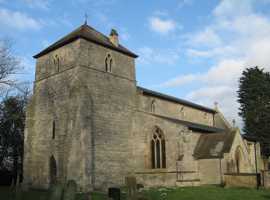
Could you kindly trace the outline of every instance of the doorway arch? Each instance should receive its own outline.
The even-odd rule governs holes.
[[[53,155],[50,157],[49,165],[50,175],[50,184],[55,184],[57,180],[57,164],[55,159]]]

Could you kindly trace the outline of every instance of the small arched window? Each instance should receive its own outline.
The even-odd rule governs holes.
[[[105,68],[106,72],[112,72],[112,68],[113,62],[112,56],[109,54],[108,54],[105,59]]]
[[[156,109],[156,102],[157,101],[153,100],[151,102],[151,112],[154,113],[155,113]]]
[[[52,127],[52,139],[55,139],[55,120],[53,120]]]
[[[182,106],[180,108],[180,117],[183,119],[185,116],[185,108],[186,107]]]
[[[58,55],[56,54],[54,57],[53,61],[56,68],[56,72],[59,72],[60,70],[60,59]]]
[[[166,153],[165,140],[163,132],[157,127],[156,127],[153,134],[152,133],[151,146],[151,158],[152,168],[155,169],[162,168],[166,168]]]

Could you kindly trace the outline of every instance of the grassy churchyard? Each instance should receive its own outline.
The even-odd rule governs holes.
[[[144,190],[140,193],[139,199],[152,200],[263,200],[270,199],[270,190],[266,190],[262,189],[258,190],[254,189],[238,188],[225,188],[210,186],[206,187],[196,187],[174,188],[159,188]],[[32,190],[33,191],[24,192],[21,196],[20,200],[48,200],[48,192],[44,191]],[[8,188],[0,187],[0,200],[15,200],[15,196],[13,192]],[[98,193],[92,193],[90,200],[108,200],[106,194]],[[88,200],[87,196],[83,195],[77,195],[77,200]],[[126,200],[124,193],[121,199]]]

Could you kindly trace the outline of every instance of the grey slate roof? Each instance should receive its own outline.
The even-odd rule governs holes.
[[[34,58],[37,58],[50,52],[67,44],[76,40],[77,39],[82,38],[86,40],[100,45],[109,48],[127,55],[135,58],[138,57],[138,56],[121,45],[117,46],[110,42],[109,38],[103,34],[99,32],[90,26],[86,24],[83,24],[83,25],[59,40],[50,46],[34,56]]]
[[[199,139],[195,149],[194,152],[193,156],[197,159],[207,159],[218,158],[222,158],[224,153],[229,153],[230,150],[235,136],[236,132],[235,130],[225,133],[206,134],[202,134]]]
[[[192,102],[181,99],[171,96],[154,91],[141,87],[138,86],[137,88],[143,92],[143,94],[149,95],[152,96],[166,100],[171,101],[173,102],[182,104],[188,106],[205,111],[212,113],[216,113],[217,111],[213,109],[200,105],[196,104]]]
[[[190,130],[197,131],[201,133],[216,133],[220,134],[224,132],[226,131],[223,129],[218,128],[211,126],[209,126],[201,124],[191,122],[177,119],[164,116],[155,114],[152,114],[155,116],[172,122],[180,124],[187,126]]]

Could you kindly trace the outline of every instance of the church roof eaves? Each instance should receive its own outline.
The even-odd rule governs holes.
[[[154,114],[153,114],[154,116],[168,120],[173,122],[176,123],[182,124],[188,127],[190,130],[195,131],[201,132],[204,133],[217,133],[219,134],[225,132],[225,130],[223,129],[218,128],[211,126],[209,126],[192,122],[181,120],[173,118],[172,118],[165,116]]]
[[[39,53],[34,56],[34,58],[38,58],[52,51],[61,47],[78,39],[81,38],[94,43],[122,53],[137,59],[138,56],[121,45],[116,46],[112,43],[110,41],[108,37],[101,33],[96,30],[90,26],[86,24],[84,24],[59,40],[48,47]]]
[[[151,90],[141,87],[138,86],[137,88],[143,92],[143,94],[149,95],[152,96],[166,100],[171,101],[177,103],[178,103],[191,107],[208,112],[213,113],[213,114],[217,113],[217,111],[213,109],[197,104],[194,103],[189,101],[178,98],[165,94]]]

